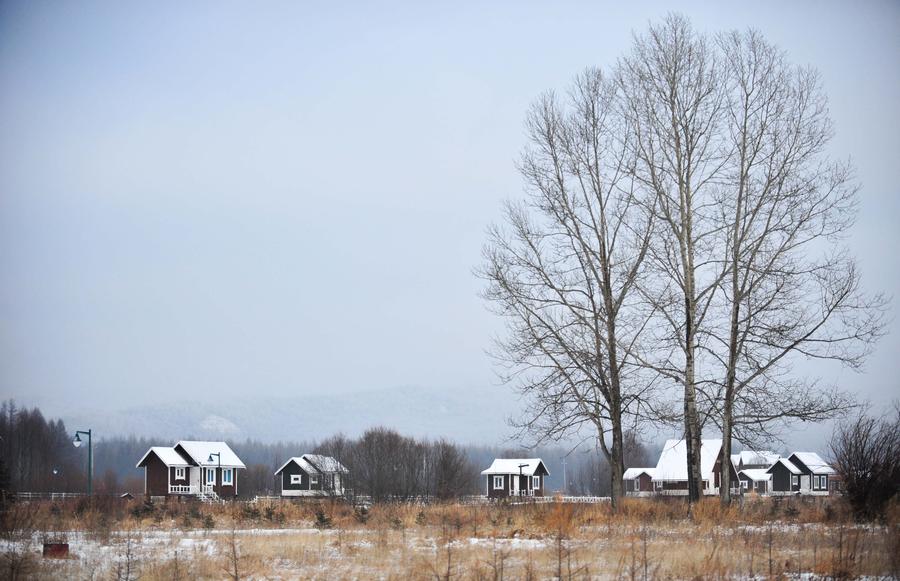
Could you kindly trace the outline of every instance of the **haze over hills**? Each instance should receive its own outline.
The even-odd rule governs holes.
[[[188,393],[184,400],[134,407],[108,412],[73,410],[60,413],[67,426],[90,426],[99,436],[131,435],[171,439],[200,438],[254,439],[265,442],[285,440],[303,441],[320,440],[337,433],[355,437],[373,425],[393,428],[406,435],[431,438],[446,437],[461,443],[504,445],[512,432],[506,419],[517,410],[520,403],[517,396],[510,390],[499,387],[486,388],[475,398],[468,392],[403,387],[352,393],[305,395],[294,397],[246,397],[216,400],[193,400]]]
[[[293,397],[249,396],[211,400],[194,399],[188,394],[181,400],[102,411],[72,408],[58,410],[53,406],[40,406],[48,417],[61,417],[69,429],[90,427],[98,437],[129,436],[156,438],[166,441],[191,438],[240,440],[251,439],[263,442],[294,441],[320,441],[339,432],[353,438],[373,426],[389,427],[409,436],[433,438],[445,437],[457,443],[515,448],[523,444],[511,438],[514,432],[507,422],[523,406],[518,394],[508,388],[493,386],[478,391],[411,387],[371,390],[347,393],[326,393]],[[782,432],[782,442],[773,441],[762,447],[783,451],[804,449],[826,451],[832,425],[797,422]],[[649,447],[659,446],[665,439],[681,437],[678,428],[647,423],[642,428],[641,439]],[[721,437],[715,429],[706,427],[704,437]],[[565,447],[575,443],[574,439],[561,445]],[[743,446],[736,441],[736,450]],[[29,405],[27,399],[19,404]]]

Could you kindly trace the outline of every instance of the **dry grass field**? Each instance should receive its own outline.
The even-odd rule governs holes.
[[[139,500],[90,506],[86,503],[17,503],[13,517],[19,526],[6,528],[0,546],[3,579],[123,579],[163,580],[216,579],[690,579],[808,579],[897,578],[900,573],[899,508],[894,505],[881,524],[852,524],[840,499],[781,499],[757,498],[723,511],[715,498],[702,502],[689,517],[683,500],[629,499],[617,514],[604,504],[449,505],[378,505],[367,511],[339,503],[307,504],[292,503],[203,505],[192,503],[171,503],[146,506]],[[69,542],[71,555],[64,559],[41,558],[43,540]]]

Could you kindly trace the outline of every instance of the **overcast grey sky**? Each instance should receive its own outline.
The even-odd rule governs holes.
[[[609,66],[628,48],[631,33],[664,16],[672,3],[347,3],[4,2],[0,9],[0,395],[58,410],[71,405],[105,408],[168,399],[299,394],[410,386],[478,391],[496,382],[484,351],[500,324],[476,295],[482,284],[472,276],[488,224],[498,218],[501,201],[523,191],[513,163],[524,143],[523,119],[527,105],[545,89],[562,89],[587,65]],[[821,70],[836,128],[833,155],[855,160],[861,185],[861,216],[849,242],[861,261],[867,287],[900,296],[900,3],[797,2],[687,3],[678,8],[703,32],[755,26],[798,61]],[[823,369],[824,378],[883,404],[900,395],[900,323],[895,322],[862,375]]]

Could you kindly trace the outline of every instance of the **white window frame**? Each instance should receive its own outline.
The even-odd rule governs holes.
[[[500,490],[504,489],[504,475],[493,475],[493,490]]]
[[[175,470],[175,479],[178,480],[183,480],[185,477],[185,468],[183,467],[176,467]]]
[[[290,477],[290,484],[293,485],[298,485],[302,484],[302,475],[298,474],[291,474]]]
[[[541,488],[540,477],[539,475],[536,475],[532,476],[532,489],[535,490],[540,490]]]
[[[741,483],[741,488],[744,490],[748,490],[749,488],[749,481],[741,479],[740,481]]]
[[[798,486],[799,484],[799,479],[800,479],[799,475],[793,474],[791,476],[791,485],[794,486]]]
[[[224,468],[222,471],[222,485],[233,485],[233,468]]]
[[[215,475],[216,469],[214,468],[206,468],[206,485],[214,485],[216,481],[216,473]]]
[[[309,478],[310,484],[310,488],[314,485],[318,485],[318,476],[316,475],[310,475]]]

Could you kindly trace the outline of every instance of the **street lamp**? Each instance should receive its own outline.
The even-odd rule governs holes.
[[[93,469],[92,446],[92,433],[90,429],[85,431],[79,430],[75,431],[75,436],[73,440],[73,444],[77,449],[81,446],[83,442],[79,436],[83,434],[87,436],[88,452],[88,495],[92,497],[92,475]]]
[[[519,495],[522,495],[521,484],[522,486],[522,475],[523,477],[522,471],[523,467],[527,467],[529,463],[522,463],[518,465],[519,471],[519,478],[520,476],[518,483],[519,491],[518,489]],[[527,482],[526,484],[526,492],[527,490]]]

